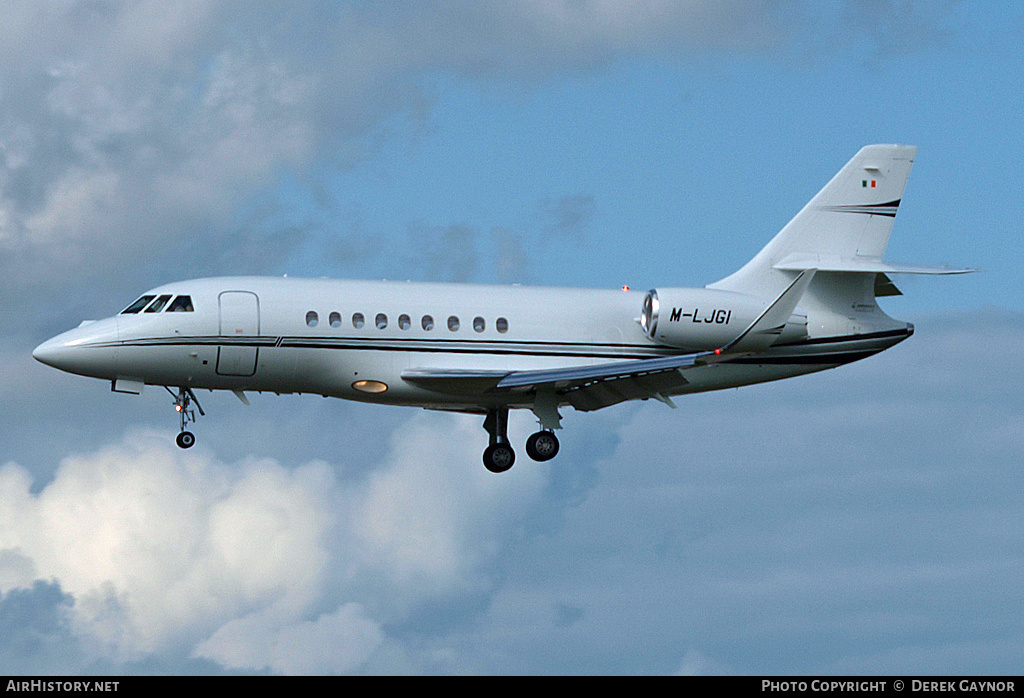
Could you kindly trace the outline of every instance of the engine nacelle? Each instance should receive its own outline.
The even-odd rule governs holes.
[[[694,351],[711,350],[722,347],[734,339],[764,311],[769,301],[734,292],[702,288],[669,288],[651,290],[644,297],[640,324],[651,340],[670,346]],[[776,343],[783,343],[806,337],[807,320],[805,315],[792,314]]]

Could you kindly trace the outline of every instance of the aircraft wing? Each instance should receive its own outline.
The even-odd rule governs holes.
[[[557,396],[581,411],[592,411],[628,400],[654,398],[674,407],[668,395],[671,390],[687,383],[682,371],[697,365],[757,353],[765,349],[775,341],[814,276],[816,269],[803,269],[779,296],[736,338],[718,350],[639,360],[607,362],[595,365],[526,371],[439,369],[420,368],[403,371],[401,378],[416,385],[440,392],[469,395],[535,392],[539,395]]]
[[[697,365],[708,357],[715,356],[715,351],[702,352],[649,359],[609,362],[587,366],[528,371],[478,371],[454,369],[408,369],[402,373],[403,379],[426,388],[454,394],[491,394],[551,391],[580,411],[590,411],[632,399],[654,398],[671,403],[663,393],[687,383],[680,371]]]

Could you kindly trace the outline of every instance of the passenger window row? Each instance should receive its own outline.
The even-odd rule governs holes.
[[[389,325],[389,317],[383,313],[378,313],[373,319],[373,323],[376,328],[383,330]],[[329,326],[336,329],[341,328],[343,324],[342,318],[339,312],[333,310],[328,317]],[[432,331],[435,327],[434,318],[430,315],[423,315],[420,320],[420,327],[425,331]],[[305,314],[306,325],[312,328],[319,325],[319,315],[316,311],[310,310]],[[400,330],[409,330],[412,326],[412,320],[408,314],[400,314],[397,323]],[[352,315],[351,320],[352,326],[357,329],[363,328],[367,321],[363,314],[357,312]],[[473,319],[472,324],[474,331],[481,333],[486,330],[487,324],[483,317],[478,316]],[[507,332],[509,328],[508,320],[500,316],[495,322],[494,327],[498,332],[503,334]],[[459,317],[452,315],[447,318],[447,328],[453,332],[458,331],[461,326]]]
[[[157,296],[152,295],[144,295],[121,312],[121,314],[136,314],[140,312],[148,313],[165,312],[194,312],[190,295],[179,295],[168,305],[173,295],[168,294]]]

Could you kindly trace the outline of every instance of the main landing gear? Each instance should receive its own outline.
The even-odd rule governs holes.
[[[541,462],[547,461],[553,458],[557,455],[559,448],[559,442],[554,432],[547,430],[542,430],[532,435],[527,439],[526,446],[526,452],[531,459]]]
[[[175,398],[174,407],[180,416],[180,432],[176,439],[176,444],[183,449],[187,449],[193,446],[195,442],[195,437],[193,433],[186,430],[188,423],[196,421],[195,411],[191,409],[191,403],[195,403],[201,417],[206,415],[191,388],[179,387],[176,394],[168,386],[163,387]]]
[[[508,440],[507,431],[508,408],[488,410],[484,423],[484,427],[490,438],[490,444],[483,454],[483,464],[490,472],[499,473],[509,470],[515,462],[515,452]],[[527,455],[533,460],[542,462],[554,458],[559,449],[558,439],[551,430],[543,430],[530,436],[526,443]]]

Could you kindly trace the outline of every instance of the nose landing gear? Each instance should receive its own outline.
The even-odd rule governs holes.
[[[191,409],[191,403],[195,403],[201,417],[206,415],[192,390],[186,387],[179,387],[176,394],[167,386],[163,387],[175,398],[174,407],[180,416],[180,432],[176,438],[176,443],[180,448],[185,449],[192,447],[196,441],[193,433],[186,430],[188,423],[196,421],[195,411]]]

